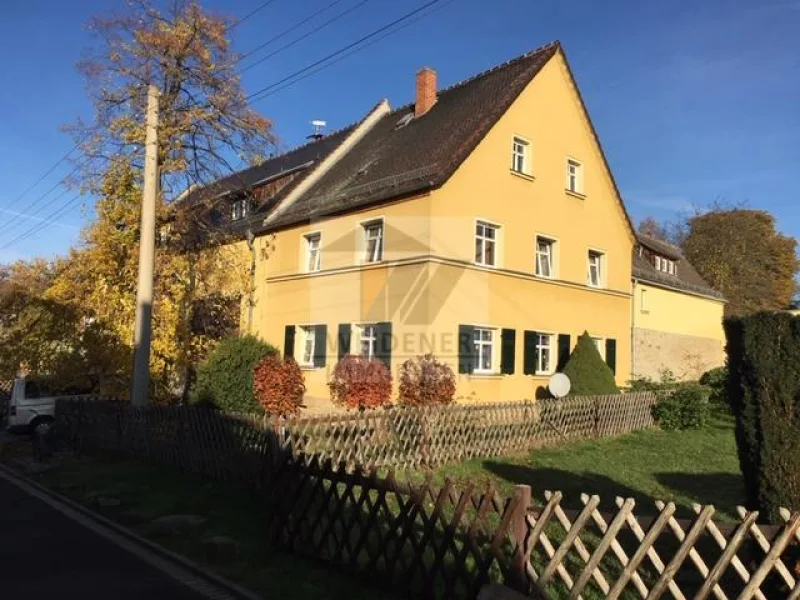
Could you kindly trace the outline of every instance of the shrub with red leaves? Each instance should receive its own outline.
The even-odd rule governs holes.
[[[456,389],[456,380],[454,372],[448,365],[439,361],[431,353],[405,361],[400,369],[399,390],[399,404],[414,406],[428,406],[449,404],[453,402]]]
[[[276,416],[286,416],[298,414],[306,388],[305,387],[303,373],[295,360],[291,358],[284,360],[275,355],[268,355],[255,368],[253,374],[253,384],[256,397],[259,403],[267,413]]]
[[[332,402],[350,408],[357,408],[361,410],[368,408],[375,408],[389,404],[392,390],[392,380],[390,372],[382,361],[369,359],[363,356],[347,355],[340,360],[335,367],[329,385]]]

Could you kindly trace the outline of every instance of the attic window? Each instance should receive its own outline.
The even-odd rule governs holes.
[[[414,117],[414,113],[408,113],[401,118],[396,122],[395,129],[399,129],[406,126],[412,121]]]
[[[666,258],[655,254],[654,261],[654,265],[655,269],[666,274],[673,275],[677,275],[677,267],[675,261]]]
[[[248,216],[250,208],[249,201],[247,198],[240,198],[232,201],[231,206],[231,221],[237,221],[243,219]]]

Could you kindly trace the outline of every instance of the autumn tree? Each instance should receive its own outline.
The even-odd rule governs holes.
[[[230,173],[231,163],[264,155],[274,141],[271,122],[249,107],[235,67],[239,57],[231,49],[228,35],[230,24],[225,19],[207,14],[195,1],[177,0],[169,3],[169,13],[161,13],[150,0],[127,0],[127,13],[109,18],[96,17],[88,26],[100,43],[78,64],[94,106],[94,119],[89,124],[81,120],[67,127],[82,150],[80,182],[87,191],[101,192],[105,184],[105,174],[111,164],[125,159],[135,171],[142,172],[144,156],[144,128],[148,84],[156,85],[159,90],[159,167],[162,190],[167,197],[174,197],[191,185],[204,184]]]
[[[667,227],[652,217],[646,217],[639,223],[638,230],[640,233],[652,238],[667,242],[669,241],[670,235]]]
[[[796,253],[796,239],[781,234],[776,230],[774,217],[765,211],[738,209],[715,209],[704,214],[698,214],[688,220],[688,234],[683,246],[685,256],[711,286],[723,293],[727,300],[726,314],[738,316],[764,310],[782,310],[790,304],[796,292],[795,276],[800,266]]]
[[[148,0],[128,0],[126,13],[109,18],[94,18],[89,27],[98,37],[98,44],[80,64],[94,108],[92,122],[79,121],[68,127],[81,152],[75,184],[97,197],[96,220],[85,229],[79,246],[73,249],[47,292],[47,297],[104,323],[130,348],[133,336],[144,143],[144,118],[148,84],[159,88],[159,221],[173,223],[168,242],[156,249],[151,376],[157,395],[185,394],[191,365],[204,355],[212,342],[207,332],[193,330],[195,307],[211,298],[218,306],[204,312],[218,318],[224,311],[238,313],[238,300],[248,285],[249,259],[243,255],[242,244],[236,245],[203,217],[204,207],[171,206],[167,200],[231,172],[231,162],[239,163],[264,154],[274,142],[270,121],[249,108],[235,68],[238,58],[229,46],[229,23],[202,10],[195,1],[175,0],[163,14]]]

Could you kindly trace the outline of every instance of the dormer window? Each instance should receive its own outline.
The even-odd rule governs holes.
[[[655,255],[654,258],[654,266],[656,270],[670,275],[676,275],[677,271],[677,267],[675,261],[661,256]]]
[[[231,221],[237,221],[243,219],[248,216],[250,207],[249,204],[249,200],[246,198],[235,199],[231,204]]]

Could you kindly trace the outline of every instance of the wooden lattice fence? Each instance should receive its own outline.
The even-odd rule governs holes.
[[[5,427],[8,417],[8,412],[10,401],[10,397],[14,382],[13,380],[0,380],[0,428]]]
[[[449,481],[438,487],[429,478],[421,483],[399,481],[392,468],[383,476],[376,467],[364,468],[291,452],[262,421],[192,407],[135,409],[124,403],[67,399],[57,405],[57,427],[68,444],[85,453],[137,458],[250,486],[263,494],[265,511],[270,517],[269,540],[288,551],[320,559],[414,597],[471,598],[487,582],[501,583],[531,595],[552,598],[705,598],[800,599],[800,513],[781,512],[783,523],[769,527],[757,524],[758,515],[740,509],[740,523],[715,522],[713,506],[696,507],[694,518],[676,517],[676,506],[658,502],[637,514],[634,499],[618,499],[616,512],[599,512],[600,498],[583,495],[583,510],[563,509],[561,492],[547,493],[545,506],[531,507],[529,487],[519,485],[512,497],[503,498],[494,489],[458,488]],[[561,429],[560,435],[593,435],[602,418],[587,419],[577,403],[553,415],[550,430]],[[612,428],[634,427],[638,413],[618,414]],[[462,424],[464,435],[487,422]]]
[[[657,400],[653,392],[637,392],[626,394],[602,396],[581,396],[550,400],[458,405],[435,407],[397,407],[382,411],[306,418],[290,419],[284,425],[285,442],[296,454],[330,459],[334,464],[342,463],[365,466],[392,466],[410,468],[505,454],[575,438],[614,436],[654,425],[651,408]]]

